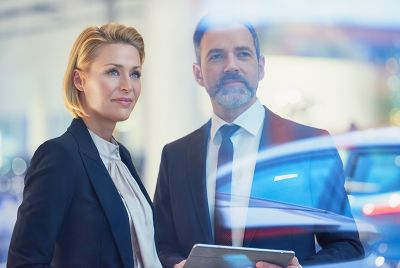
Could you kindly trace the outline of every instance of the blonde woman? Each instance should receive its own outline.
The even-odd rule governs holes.
[[[75,117],[65,133],[60,137],[47,141],[38,148],[33,157],[26,176],[23,201],[19,209],[8,254],[8,267],[161,267],[155,250],[153,216],[151,201],[132,163],[128,150],[114,139],[112,135],[117,122],[128,119],[139,97],[141,90],[141,71],[144,58],[144,45],[142,37],[134,28],[116,24],[107,24],[100,27],[88,27],[79,36],[73,45],[64,79],[64,95],[67,108]]]

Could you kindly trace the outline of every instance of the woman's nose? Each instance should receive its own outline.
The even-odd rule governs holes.
[[[125,91],[129,91],[133,89],[133,83],[131,77],[128,75],[123,75],[122,77],[121,75],[121,80],[120,89]]]

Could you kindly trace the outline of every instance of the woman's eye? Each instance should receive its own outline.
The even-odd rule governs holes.
[[[131,77],[134,79],[140,79],[141,75],[142,74],[138,71],[134,71],[133,73],[132,71]]]
[[[119,73],[116,69],[112,69],[110,70],[106,73],[112,76],[118,76],[119,74]]]

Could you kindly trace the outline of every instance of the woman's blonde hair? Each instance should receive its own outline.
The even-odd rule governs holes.
[[[96,52],[101,45],[108,44],[119,43],[132,45],[138,50],[141,64],[143,63],[145,54],[144,49],[144,42],[142,37],[135,28],[125,26],[121,24],[113,23],[109,23],[98,27],[89,27],[83,30],[76,40],[71,50],[67,67],[64,77],[63,89],[64,93],[64,101],[67,108],[73,115],[75,117],[82,117],[86,115],[83,109],[78,96],[79,91],[75,86],[73,80],[74,70],[76,69],[86,71],[96,56]]]

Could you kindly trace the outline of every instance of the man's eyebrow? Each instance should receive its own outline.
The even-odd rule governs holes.
[[[240,47],[235,47],[235,50],[238,51],[246,50],[252,52],[253,52],[252,48],[247,46],[238,46]]]

